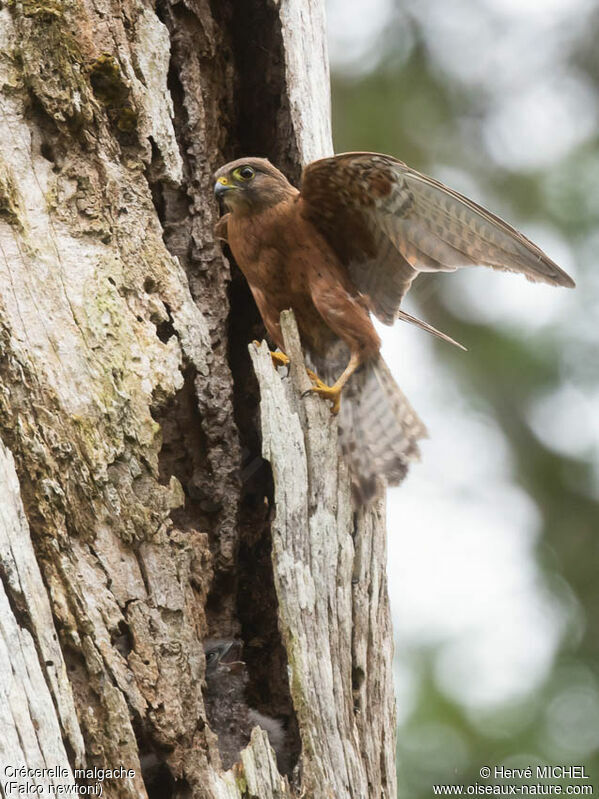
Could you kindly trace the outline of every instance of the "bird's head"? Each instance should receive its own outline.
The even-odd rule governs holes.
[[[204,642],[204,649],[206,660],[206,678],[215,677],[220,674],[235,673],[244,669],[245,664],[241,659],[241,654],[243,646],[242,642],[236,639],[209,639]]]
[[[236,214],[245,214],[256,213],[294,196],[298,193],[283,174],[266,159],[258,158],[242,158],[224,165],[215,174],[214,194],[229,212]]]

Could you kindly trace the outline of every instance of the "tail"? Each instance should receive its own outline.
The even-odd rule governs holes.
[[[419,459],[420,454],[417,441],[427,435],[425,427],[396,383],[382,357],[378,356],[375,360],[366,362],[352,377],[343,391],[339,420],[339,440],[342,453],[350,467],[355,494],[358,501],[366,503],[375,498],[384,484],[398,485],[404,477],[410,462]]]

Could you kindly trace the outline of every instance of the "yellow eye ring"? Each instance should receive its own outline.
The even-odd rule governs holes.
[[[252,167],[245,165],[247,166],[242,166],[234,170],[233,175],[237,180],[246,182],[252,179],[255,175],[255,171]]]

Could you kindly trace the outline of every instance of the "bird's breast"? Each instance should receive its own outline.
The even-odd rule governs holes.
[[[228,242],[236,261],[249,283],[264,321],[278,319],[281,311],[289,308],[293,309],[304,346],[315,352],[324,354],[338,338],[329,327],[315,306],[312,295],[314,284],[326,273],[339,283],[344,284],[347,278],[328,244],[317,230],[297,212],[297,202],[288,202],[256,214],[230,219],[228,227]]]

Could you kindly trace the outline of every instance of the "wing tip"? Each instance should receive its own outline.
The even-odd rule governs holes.
[[[551,268],[541,272],[538,268],[533,272],[524,272],[525,276],[534,283],[540,281],[553,286],[573,289],[576,288],[576,282],[572,277],[554,263],[550,261],[545,264]]]
[[[556,284],[562,287],[573,289],[576,288],[576,283],[574,279],[565,272],[560,275],[561,281]]]

